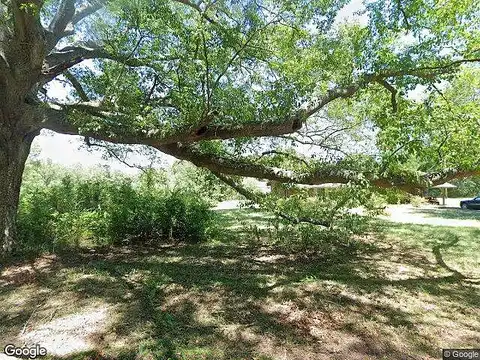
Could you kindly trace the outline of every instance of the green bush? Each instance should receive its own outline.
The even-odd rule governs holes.
[[[123,188],[120,193],[114,193],[112,198],[111,209],[108,213],[108,232],[116,243],[118,240],[141,239],[179,241],[183,241],[192,243],[202,241],[205,235],[205,231],[212,220],[212,213],[209,209],[209,204],[192,194],[185,191],[180,192],[176,191],[154,192],[143,193],[134,191],[127,196]],[[123,206],[115,206],[115,204],[127,198],[128,205],[125,201]]]
[[[23,250],[30,252],[35,250],[44,251],[52,248],[55,228],[54,227],[54,216],[55,212],[54,205],[51,201],[51,191],[39,189],[37,192],[23,192],[20,203],[18,217],[18,236],[20,240],[20,245]]]
[[[184,188],[172,188],[166,185],[161,186],[120,176],[105,176],[105,174],[83,177],[68,172],[47,184],[37,181],[27,181],[23,184],[18,215],[19,243],[19,251],[30,252],[55,251],[59,248],[119,244],[130,240],[155,242],[170,241],[192,243],[202,241],[212,220],[212,213],[209,209],[211,205],[196,193]]]
[[[418,207],[426,203],[424,197],[416,196],[412,196],[410,202],[411,205],[415,207]]]

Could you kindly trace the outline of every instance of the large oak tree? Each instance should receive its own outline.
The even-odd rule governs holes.
[[[15,224],[22,174],[32,141],[44,128],[60,133],[84,136],[88,144],[142,144],[224,175],[249,176],[287,182],[315,184],[364,180],[378,186],[397,186],[408,189],[478,172],[474,150],[451,155],[457,144],[477,136],[478,115],[478,74],[473,67],[464,69],[460,81],[456,74],[466,64],[473,64],[480,59],[479,5],[476,0],[416,0],[368,1],[362,9],[366,23],[342,24],[337,16],[348,0],[210,0],[0,0],[0,241],[3,251],[11,250],[15,240]],[[363,149],[354,146],[347,152],[333,140],[340,133],[347,133],[349,143],[360,137],[360,129],[373,128],[375,152],[359,155]],[[407,94],[419,84],[427,85],[433,95],[423,104],[409,99]],[[66,83],[64,96],[51,97],[48,88],[52,81]],[[295,146],[315,146],[320,150],[305,157],[291,149]],[[443,79],[454,85],[446,91]]]

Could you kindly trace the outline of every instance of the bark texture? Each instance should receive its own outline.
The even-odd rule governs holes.
[[[24,133],[16,131],[8,126],[8,121],[3,121],[0,126],[0,253],[10,253],[14,247],[16,239],[16,221],[23,170],[29,153],[31,144],[37,133]]]

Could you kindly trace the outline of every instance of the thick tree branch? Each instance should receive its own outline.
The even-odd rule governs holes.
[[[397,98],[398,91],[390,83],[385,80],[379,80],[377,82],[387,89],[391,94],[391,101],[393,113],[396,113],[398,109]]]
[[[89,102],[91,100],[90,99],[83,88],[81,84],[78,80],[71,72],[67,71],[65,71],[64,75],[69,81],[72,85],[81,99],[81,100],[85,102]]]
[[[292,133],[299,129],[301,126],[301,120],[295,116],[286,119],[282,122],[276,123],[261,123],[247,124],[234,127],[232,126],[225,126],[211,125],[203,127],[196,132],[194,136],[187,137],[182,142],[186,143],[193,142],[197,142],[203,140],[212,140],[216,139],[218,140],[245,137],[266,137],[275,136]]]
[[[75,135],[81,135],[112,143],[148,145],[179,159],[189,161],[198,166],[206,168],[214,172],[230,175],[244,176],[277,181],[284,183],[309,184],[314,185],[329,183],[346,183],[366,180],[375,186],[385,188],[395,187],[410,192],[432,185],[437,185],[452,179],[466,177],[480,174],[480,169],[474,170],[449,169],[444,171],[430,174],[424,174],[415,178],[408,178],[386,174],[367,174],[343,168],[338,164],[327,164],[322,168],[312,171],[300,173],[256,163],[252,160],[232,158],[202,152],[194,147],[180,144],[186,139],[195,137],[195,135],[185,133],[159,137],[152,136],[145,132],[140,131],[134,135],[127,129],[122,133],[122,124],[113,124],[110,130],[83,131],[68,122],[66,110],[61,109],[50,108],[40,110],[45,119],[42,127],[61,133]],[[111,119],[112,114],[91,103],[77,104],[74,108],[81,109],[94,115]]]
[[[438,172],[434,172],[430,174],[426,175],[426,176],[433,186],[441,184],[455,179],[459,179],[476,176],[480,176],[480,169],[473,169],[467,170],[450,168],[452,169],[446,169]]]
[[[80,8],[76,9],[75,13],[72,18],[71,22],[73,26],[85,18],[93,14],[105,6],[106,2],[106,0],[89,0],[89,3],[82,5]]]
[[[411,193],[423,188],[440,184],[453,179],[479,175],[480,169],[473,170],[450,169],[440,172],[420,175],[414,179],[392,175],[367,174],[343,168],[338,164],[325,164],[324,168],[319,169],[313,172],[300,173],[255,163],[247,159],[236,159],[224,157],[214,154],[206,154],[191,147],[173,144],[155,147],[159,150],[180,159],[189,161],[196,165],[224,175],[232,175],[277,181],[283,183],[318,185],[328,183],[345,183],[363,181],[368,181],[374,186],[382,188],[398,188]]]
[[[55,33],[59,33],[63,32],[72,19],[75,12],[75,4],[76,0],[61,0],[59,4],[58,8],[53,18],[50,23],[49,27],[48,27],[51,32]]]
[[[267,211],[272,212],[277,216],[295,224],[304,223],[308,223],[319,226],[325,227],[329,227],[331,226],[330,222],[323,220],[316,219],[304,217],[296,217],[274,208],[269,207],[264,205],[264,198],[263,194],[258,194],[251,191],[247,189],[233,180],[233,179],[218,172],[212,172],[216,177],[231,187],[236,191],[247,199],[254,202],[267,210]]]
[[[115,61],[131,67],[139,67],[144,66],[154,68],[156,63],[164,61],[169,61],[176,60],[178,57],[157,57],[154,59],[135,58],[129,55],[113,54],[107,51],[99,45],[93,44],[88,44],[91,46],[68,46],[50,54],[46,57],[43,72],[44,81],[46,82],[51,80],[58,75],[87,59],[106,59]]]
[[[361,88],[361,84],[359,83],[348,87],[334,89],[329,91],[322,97],[301,109],[297,111],[292,115],[281,121],[268,123],[260,123],[240,125],[236,127],[215,126],[215,125],[205,127],[199,136],[187,139],[181,142],[194,142],[202,140],[225,139],[244,137],[253,137],[276,136],[284,135],[293,133],[301,129],[307,118],[315,114],[329,103],[339,98],[346,98],[352,95]]]
[[[331,166],[322,170],[318,170],[314,173],[310,172],[306,173],[296,173],[292,171],[256,163],[248,159],[229,158],[214,154],[206,154],[190,146],[184,146],[176,144],[168,144],[155,147],[158,149],[179,159],[189,161],[198,166],[206,168],[214,172],[218,172],[229,175],[235,175],[254,178],[272,180],[284,183],[291,183],[317,185],[327,183],[344,183],[360,180],[361,174],[352,171],[344,170]]]
[[[154,146],[162,144],[162,140],[150,137],[144,132],[139,131],[134,135],[131,130],[122,125],[121,121],[115,121],[115,118],[121,118],[123,114],[115,113],[108,109],[101,108],[101,105],[92,101],[64,106],[58,105],[40,109],[36,109],[38,113],[37,117],[42,119],[41,128],[48,129],[60,133],[70,135],[82,135],[100,140],[118,144],[136,144]],[[87,116],[91,116],[106,119],[110,123],[101,129],[95,130],[89,130],[83,129],[78,125],[71,122],[70,115],[71,110],[81,111]]]
[[[450,62],[451,63],[436,66],[426,67],[420,67],[411,69],[399,70],[389,70],[381,71],[375,74],[367,74],[348,86],[335,88],[330,90],[323,96],[317,99],[306,107],[305,113],[306,117],[313,115],[329,103],[339,98],[347,98],[352,96],[360,89],[373,82],[378,82],[385,86],[388,90],[392,92],[392,103],[393,101],[393,91],[395,91],[395,96],[397,90],[386,81],[386,79],[394,77],[412,76],[423,78],[432,79],[439,75],[452,72],[462,64],[474,62],[480,62],[480,58],[472,58],[468,59],[462,59]],[[394,106],[396,107],[396,100],[395,98]]]
[[[92,101],[67,105],[58,105],[39,110],[43,119],[41,127],[57,132],[72,135],[83,135],[115,143],[140,144],[153,146],[176,143],[191,143],[204,140],[227,139],[242,137],[248,137],[273,136],[286,133],[290,133],[296,130],[299,124],[296,118],[287,118],[283,123],[262,124],[249,124],[234,128],[230,126],[208,125],[217,114],[214,112],[206,115],[195,127],[181,130],[173,134],[162,136],[158,134],[160,129],[148,132],[139,129],[134,133],[127,127],[122,125],[122,118],[128,117],[129,115],[103,107],[97,102]],[[109,121],[103,129],[92,132],[82,132],[79,126],[72,124],[67,113],[72,110],[81,111],[87,115],[101,118]]]
[[[317,99],[310,104],[306,105],[305,115],[305,119],[317,113],[328,104],[333,101],[340,98],[346,98],[350,97],[369,82],[368,78],[357,82],[349,86],[345,87],[338,87],[330,90],[323,96]]]
[[[331,90],[317,101],[311,104],[306,109],[300,109],[292,115],[278,122],[263,122],[240,125],[210,125],[211,120],[205,121],[205,119],[201,120],[199,126],[192,131],[187,130],[181,131],[176,135],[158,140],[146,139],[138,139],[139,143],[149,142],[149,144],[184,143],[190,143],[205,140],[218,140],[245,137],[271,137],[284,135],[293,133],[299,130],[303,125],[306,119],[317,112],[326,105],[337,98],[345,98],[351,96],[360,88],[360,84],[347,87]],[[103,111],[101,111],[96,107],[92,108],[90,104],[77,104],[64,107],[85,111],[91,115],[104,117],[109,115]],[[56,131],[57,123],[45,122],[44,126],[55,131],[65,132],[66,128],[65,125],[60,126]],[[66,133],[74,133],[79,130],[73,128]],[[218,116],[213,111],[211,115]]]
[[[60,40],[66,36],[73,35],[74,33],[74,28],[77,23],[101,9],[105,4],[107,0],[90,0],[79,7],[76,7],[77,0],[61,0],[56,12],[48,27],[45,32],[46,36],[46,49],[48,54],[57,45]]]
[[[56,12],[48,27],[46,34],[47,42],[47,53],[51,51],[56,45],[61,38],[68,35],[72,35],[74,30],[71,21],[75,13],[75,6],[76,0],[61,0],[59,4]]]

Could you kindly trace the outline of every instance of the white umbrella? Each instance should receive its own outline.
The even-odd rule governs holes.
[[[448,198],[448,189],[450,188],[454,188],[458,187],[450,183],[446,182],[446,183],[434,186],[433,188],[437,188],[444,189],[443,194],[443,205],[445,205],[445,200],[447,196]]]

